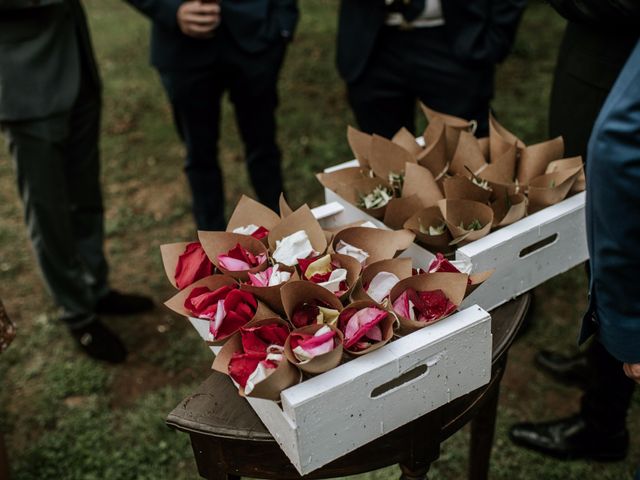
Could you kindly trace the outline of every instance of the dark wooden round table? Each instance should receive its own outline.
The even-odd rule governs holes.
[[[237,394],[237,390],[226,376],[215,372],[191,395],[182,401],[168,416],[167,424],[190,435],[195,458],[200,475],[207,480],[234,480],[243,476],[268,479],[330,478],[358,474],[398,463],[403,473],[402,480],[425,480],[430,465],[439,457],[440,443],[471,422],[469,479],[480,480],[488,478],[490,456],[494,433],[500,384],[506,365],[508,351],[523,321],[530,303],[530,297],[527,293],[491,312],[493,341],[492,376],[488,384],[433,411],[336,460],[304,477],[300,476],[247,402]]]

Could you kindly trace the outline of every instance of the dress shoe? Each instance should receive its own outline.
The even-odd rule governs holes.
[[[571,356],[547,350],[540,350],[535,357],[535,363],[538,368],[549,375],[557,381],[564,384],[586,388],[590,380],[590,372],[586,355],[581,353]]]
[[[81,350],[91,357],[97,360],[115,364],[124,362],[127,356],[127,352],[126,348],[118,336],[105,326],[101,321],[96,319],[84,326],[77,328],[70,329],[70,333]]]
[[[627,454],[629,442],[629,435],[626,429],[614,433],[604,434],[591,429],[580,415],[575,416],[544,423],[522,423],[512,426],[509,435],[512,441],[517,445],[560,459],[566,460],[583,458],[600,461],[615,461],[623,459]]]
[[[116,290],[110,290],[107,294],[98,300],[95,307],[95,313],[105,315],[131,315],[151,311],[154,307],[153,301],[148,297],[139,295],[122,293]]]

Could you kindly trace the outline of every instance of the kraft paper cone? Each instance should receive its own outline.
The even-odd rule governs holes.
[[[586,190],[586,180],[584,170],[583,161],[581,156],[577,156],[563,159],[555,160],[549,163],[545,172],[543,173],[552,173],[558,171],[580,168],[581,170],[575,182],[570,191],[570,193],[575,193]]]
[[[413,134],[403,126],[393,137],[391,141],[397,145],[403,148],[416,157],[423,151],[423,147],[422,147],[417,143]]]
[[[332,325],[325,325],[337,333],[338,343],[333,350],[324,354],[316,356],[307,362],[302,363],[298,360],[290,346],[291,334],[287,339],[285,345],[285,355],[291,364],[295,366],[304,372],[313,375],[322,373],[332,369],[339,365],[342,359],[343,349],[343,341],[344,337],[341,331]],[[290,334],[297,333],[309,334],[312,335],[325,326],[321,324],[315,324],[293,330]]]
[[[427,140],[427,146],[417,157],[418,164],[428,169],[433,174],[434,178],[438,179],[444,175],[447,171],[449,158],[447,154],[447,147],[445,129],[444,124],[440,121],[429,124],[434,125],[433,129],[439,128],[439,132],[429,133],[433,140]]]
[[[380,305],[372,301],[362,300],[360,301],[356,301],[346,306],[345,310],[349,308],[355,308],[359,310],[369,307],[374,307],[388,312],[387,317],[379,323],[382,335],[382,340],[361,351],[353,351],[346,348],[343,350],[351,356],[358,357],[376,350],[382,347],[392,339],[394,334],[394,329],[395,317],[386,309],[381,307]]]
[[[527,207],[527,199],[522,193],[506,196],[497,199],[490,205],[494,213],[493,224],[494,227],[500,227],[509,225],[521,219],[526,215]]]
[[[300,382],[302,378],[300,372],[287,360],[286,354],[274,372],[261,382],[256,385],[251,393],[247,395],[242,387],[239,387],[239,394],[244,397],[259,398],[276,401],[279,401],[281,391]],[[241,337],[239,332],[230,338],[220,351],[213,362],[212,369],[228,375],[228,367],[234,353],[243,351]],[[284,322],[278,318],[271,319],[266,319],[259,324],[278,323]],[[252,326],[259,326],[256,323]]]
[[[391,173],[400,174],[405,174],[405,163],[416,163],[415,157],[408,151],[385,138],[374,134],[372,138],[370,159],[370,165],[375,175],[386,182],[389,182],[389,177]]]
[[[351,126],[347,126],[347,136],[348,142],[354,156],[358,161],[361,167],[369,167],[369,161],[371,146],[372,136],[357,129]]]
[[[179,292],[164,303],[167,307],[182,316],[189,317],[193,315],[184,307],[185,301],[193,289],[199,287],[206,287],[213,291],[226,285],[237,285],[237,281],[232,277],[225,275],[215,274],[199,280],[195,282]]]
[[[415,237],[413,233],[407,230],[401,230],[393,231],[361,227],[354,227],[343,230],[335,235],[332,245],[334,251],[340,240],[363,250],[369,254],[366,264],[370,264],[381,260],[394,258],[397,253],[406,249],[411,245]]]
[[[288,216],[292,213],[293,213],[293,210],[288,203],[285,198],[284,193],[281,193],[279,198],[279,202],[280,218],[284,218]]]
[[[298,274],[294,268],[289,280],[278,285],[263,287],[258,287],[247,284],[241,284],[239,288],[252,294],[274,312],[280,314],[284,314],[284,309],[281,298],[281,290],[282,286],[291,281],[295,281],[300,279]]]
[[[419,165],[407,164],[405,178],[402,194],[403,197],[408,197],[415,194],[420,200],[424,208],[436,205],[438,201],[444,198],[441,190],[432,173],[427,169]]]
[[[340,186],[349,185],[364,178],[371,178],[372,174],[371,170],[359,167],[350,167],[327,173],[322,173],[316,174],[316,177],[321,184],[326,188],[335,192]]]
[[[445,178],[443,184],[446,199],[451,200],[460,199],[471,200],[483,203],[487,203],[491,196],[492,192],[491,190],[487,190],[473,183],[473,181],[465,176],[458,175]]]
[[[476,138],[471,134],[464,131],[460,133],[458,142],[451,162],[450,171],[454,174],[468,176],[469,172],[467,168],[477,175],[487,166],[487,162],[482,152],[481,146]]]
[[[349,184],[344,184],[337,187],[334,191],[347,201],[371,216],[378,219],[382,219],[389,203],[378,208],[368,209],[359,205],[361,197],[367,195],[378,187],[384,187],[393,195],[392,189],[388,183],[377,177],[372,178],[361,178],[354,180]]]
[[[490,140],[490,163],[496,165],[499,170],[502,177],[510,181],[515,177],[517,161],[521,152],[525,147],[524,143],[498,123],[494,117],[490,114],[489,118]]]
[[[534,178],[544,174],[549,163],[554,160],[561,159],[564,153],[564,139],[560,136],[551,140],[526,147],[522,150],[518,167],[517,178],[520,184],[526,185]]]
[[[478,176],[483,180],[487,180],[492,191],[491,199],[494,200],[501,198],[505,198],[505,196],[520,193],[521,189],[520,185],[502,177],[500,172],[494,164],[490,164],[480,172]]]
[[[576,180],[581,171],[582,167],[577,167],[573,169],[558,171],[537,177],[530,182],[528,190],[529,206],[529,213],[533,213],[561,201],[566,197]]]
[[[280,222],[280,216],[272,210],[247,196],[242,195],[228,223],[226,231],[231,233],[235,228],[244,227],[251,224],[263,227],[270,231],[276,224]]]
[[[475,130],[475,123],[458,117],[433,110],[421,103],[420,104],[421,108],[429,122],[441,120],[444,124],[444,126],[446,141],[447,160],[449,161],[452,157],[455,151],[461,131],[466,131],[473,134]]]
[[[343,307],[341,302],[335,295],[325,288],[311,282],[302,280],[288,282],[282,287],[281,294],[283,307],[288,320],[293,325],[292,321],[293,315],[297,307],[303,304],[314,300],[319,301],[338,311],[342,311]]]
[[[384,216],[383,222],[390,228],[394,230],[401,230],[405,221],[412,215],[423,208],[422,200],[415,194],[410,196],[397,199],[392,199],[387,206]]]
[[[187,245],[193,242],[181,242],[179,243],[174,243],[161,245],[160,247],[163,264],[167,277],[172,285],[176,288],[178,288],[176,283],[175,274],[179,258],[185,251]]]
[[[447,252],[451,250],[450,244],[452,237],[447,227],[441,235],[432,236],[427,233],[422,233],[420,229],[420,225],[428,231],[430,226],[435,228],[446,223],[442,214],[438,206],[434,206],[421,210],[416,213],[405,222],[404,228],[413,232],[416,236],[416,240],[433,252]]]
[[[349,299],[351,293],[355,287],[358,279],[362,270],[362,265],[354,258],[344,254],[330,253],[331,262],[335,262],[341,266],[338,268],[343,268],[347,270],[347,276],[346,281],[348,288],[346,292],[341,295],[339,298],[343,303]],[[302,275],[296,278],[306,281],[310,281]]]
[[[491,228],[493,220],[493,210],[487,205],[472,201],[466,200],[442,200],[438,204],[450,232],[453,238],[451,244],[462,245],[476,240],[488,234]],[[469,230],[459,226],[462,224],[466,226],[476,219],[484,226],[479,230]]]
[[[305,204],[284,218],[275,226],[271,230],[268,236],[268,244],[271,252],[275,251],[276,247],[276,242],[296,232],[301,230],[305,231],[314,250],[320,254],[324,253],[327,247],[326,237],[320,225],[313,215],[309,207]]]
[[[490,153],[490,141],[489,137],[483,137],[478,139],[477,139],[480,149],[484,158],[487,162],[489,161]]]
[[[412,259],[408,258],[397,258],[393,259],[379,261],[371,264],[364,269],[360,278],[356,286],[351,295],[352,302],[361,300],[374,301],[366,292],[365,288],[378,273],[383,272],[394,273],[400,280],[412,276]]]
[[[400,281],[391,291],[390,295],[391,307],[393,309],[393,304],[402,293],[409,288],[412,288],[418,292],[441,290],[451,302],[458,307],[462,302],[466,293],[469,275],[459,273],[447,273],[439,272],[437,273],[427,273],[413,276]],[[393,310],[399,319],[400,325],[400,335],[406,335],[420,329],[433,324],[441,320],[439,319],[429,323],[425,323],[409,319],[402,316]]]
[[[268,267],[268,251],[264,244],[260,241],[250,236],[226,232],[218,232],[198,231],[199,240],[205,252],[214,265],[223,273],[238,279],[245,281],[248,279],[248,273],[255,273],[263,270]],[[226,254],[238,244],[250,252],[254,255],[265,255],[265,261],[259,265],[248,270],[240,271],[229,271],[221,267],[217,255]]]

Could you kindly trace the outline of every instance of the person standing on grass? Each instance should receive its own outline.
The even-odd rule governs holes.
[[[540,351],[535,360],[541,368],[563,382],[580,383],[585,390],[579,414],[549,422],[516,424],[509,434],[516,444],[564,459],[581,458],[600,460],[619,460],[626,456],[629,444],[626,421],[635,385],[624,362],[640,361],[639,322],[633,318],[638,281],[616,275],[629,268],[633,271],[635,244],[632,251],[622,252],[630,224],[639,214],[637,198],[629,196],[628,181],[636,176],[633,158],[640,159],[640,146],[638,142],[638,117],[633,118],[633,89],[624,90],[628,103],[622,98],[623,82],[630,77],[638,81],[639,59],[631,54],[640,37],[640,5],[632,2],[553,0],[552,5],[569,21],[560,50],[551,98],[550,127],[553,135],[564,135],[569,155],[586,155],[588,227],[590,231],[591,308],[583,323],[585,329],[596,331],[596,336],[582,355],[569,357],[550,351]],[[617,262],[625,262],[629,263],[617,272]],[[625,115],[624,122],[616,122],[616,115]],[[616,201],[621,196],[633,201]],[[629,133],[635,127],[635,135]]]
[[[108,268],[103,249],[104,232],[98,143],[101,107],[101,86],[84,12],[79,0],[0,0],[0,129],[4,132],[17,174],[18,188],[23,202],[28,231],[44,283],[62,313],[60,317],[81,349],[95,359],[117,363],[125,360],[127,351],[120,339],[98,319],[98,315],[139,313],[153,308],[150,298],[123,294],[111,289],[108,282]]]
[[[510,51],[526,0],[488,0],[483,2],[464,0],[341,0],[337,47],[337,63],[339,72],[346,83],[349,102],[361,130],[390,138],[403,126],[414,134],[416,99],[437,111],[477,121],[477,136],[487,136],[490,101],[493,95],[495,66],[505,58]]]
[[[176,129],[186,147],[185,171],[192,194],[193,212],[198,230],[225,230],[223,178],[218,159],[218,146],[222,96],[227,90],[234,106],[238,128],[243,141],[250,179],[260,201],[277,212],[279,196],[283,189],[281,169],[281,153],[276,141],[276,126],[275,113],[278,102],[277,81],[284,57],[298,20],[297,0],[226,0],[216,1],[194,0],[125,0],[152,20],[151,61],[158,71],[171,105]]]

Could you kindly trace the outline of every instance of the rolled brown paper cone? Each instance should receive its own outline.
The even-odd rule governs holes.
[[[363,250],[369,254],[366,264],[395,257],[397,253],[406,249],[411,245],[415,237],[413,233],[407,230],[401,230],[393,231],[362,227],[352,227],[341,231],[334,236],[332,247],[334,251],[340,240]]]
[[[402,229],[405,221],[412,215],[423,208],[422,202],[418,196],[414,194],[407,197],[392,199],[387,206],[384,216],[383,221],[388,227],[394,230]]]
[[[445,178],[443,184],[446,199],[451,200],[460,199],[476,201],[482,203],[487,203],[491,196],[492,192],[491,190],[487,190],[475,184],[468,177],[460,175],[457,175]]]
[[[446,143],[447,161],[451,160],[455,151],[461,131],[473,132],[474,127],[474,123],[462,118],[436,111],[420,103],[421,108],[429,122],[441,120],[444,124]]]
[[[297,358],[290,345],[291,334],[296,333],[300,333],[314,335],[317,331],[325,326],[321,324],[315,324],[293,330],[287,339],[285,345],[285,354],[289,362],[304,372],[313,375],[322,373],[332,369],[339,365],[342,359],[343,351],[343,341],[344,337],[341,331],[332,325],[326,325],[332,330],[336,332],[338,339],[338,343],[333,350],[324,354],[316,356],[305,363],[301,363]]]
[[[464,131],[460,133],[459,138],[450,166],[450,170],[453,174],[457,174],[465,176],[470,175],[467,169],[471,170],[474,174],[478,174],[481,170],[487,166],[487,162],[484,156],[478,140],[470,133]]]
[[[416,164],[407,164],[404,183],[402,193],[403,198],[415,195],[420,199],[421,203],[424,208],[431,206],[436,205],[438,201],[444,198],[443,194],[432,173],[426,168]]]
[[[391,307],[393,310],[393,304],[402,293],[409,288],[412,288],[418,292],[441,290],[452,303],[459,307],[465,297],[469,276],[461,273],[449,273],[440,272],[436,273],[429,273],[417,275],[401,280],[391,291],[390,295]],[[400,322],[400,334],[405,335],[435,323],[443,319],[440,319],[427,323],[420,322],[403,317],[394,310]]]
[[[577,156],[551,161],[544,173],[552,173],[557,171],[574,169],[580,167],[581,170],[576,180],[569,193],[575,193],[586,190],[586,180],[584,170],[583,161],[581,156]]]
[[[307,302],[318,300],[330,306],[330,308],[341,311],[343,307],[341,301],[330,291],[310,281],[298,280],[289,282],[282,287],[281,291],[282,303],[288,320],[293,325],[292,320],[295,309],[299,306]]]
[[[305,204],[284,218],[275,226],[270,231],[268,238],[268,244],[272,254],[276,248],[276,242],[290,235],[299,231],[305,231],[314,250],[320,254],[324,253],[327,247],[326,237],[320,225],[307,205]]]
[[[279,199],[279,203],[280,215],[281,218],[284,218],[288,216],[292,213],[293,213],[293,210],[288,203],[285,198],[284,193],[281,192]]]
[[[280,222],[280,216],[272,210],[247,196],[243,195],[242,196],[235,208],[228,223],[226,231],[231,232],[237,228],[247,226],[251,224],[263,227],[270,231],[274,226]]]
[[[179,257],[184,253],[187,246],[190,242],[181,242],[179,243],[174,243],[161,245],[160,247],[163,264],[166,275],[172,285],[176,288],[178,288],[176,282],[175,275]]]
[[[386,311],[388,314],[386,318],[379,324],[382,335],[382,340],[373,344],[369,347],[360,351],[354,351],[344,347],[344,351],[350,355],[356,357],[369,353],[378,349],[385,345],[393,338],[395,318],[393,314],[373,301],[362,300],[353,302],[345,307],[345,310],[349,308],[355,308],[359,310],[369,307],[374,307]]]
[[[413,134],[403,127],[392,137],[391,141],[397,145],[403,148],[416,157],[423,151],[423,147],[418,144]]]
[[[280,400],[280,392],[285,389],[300,382],[302,378],[300,373],[287,359],[285,354],[282,360],[274,372],[261,382],[257,384],[251,393],[247,395],[242,387],[239,387],[239,394],[244,397],[259,398],[276,401]],[[221,373],[228,375],[228,366],[234,353],[243,351],[240,333],[238,332],[232,336],[229,340],[222,348],[213,362],[212,369]],[[264,319],[262,324],[273,323],[280,323],[283,321],[277,317],[270,319]],[[254,324],[251,326],[258,326]]]
[[[351,126],[347,126],[347,136],[348,142],[354,156],[358,161],[361,167],[369,167],[369,159],[371,147],[372,136],[361,131]]]
[[[199,240],[205,252],[213,264],[223,273],[238,279],[245,281],[248,279],[248,273],[256,273],[265,269],[268,267],[268,253],[267,249],[263,243],[253,237],[245,235],[226,232],[218,232],[198,231]],[[238,244],[254,255],[265,255],[265,260],[259,265],[248,270],[238,271],[230,271],[221,267],[218,258],[219,255],[226,254]]]
[[[564,152],[564,139],[560,136],[553,139],[526,147],[522,150],[518,167],[517,178],[520,184],[526,185],[534,178],[545,173],[547,167],[552,160],[562,159]]]
[[[469,282],[468,282],[465,294],[465,298],[468,296],[480,286],[489,278],[492,276],[496,269],[491,269],[486,271],[476,273],[469,276]]]
[[[493,210],[487,205],[472,201],[466,200],[442,200],[438,204],[446,223],[455,243],[461,245],[474,241],[487,235],[491,228],[493,220]],[[478,220],[483,227],[479,230],[470,230],[460,227],[461,224],[466,225],[470,224],[473,220]]]
[[[316,174],[316,177],[321,184],[326,188],[333,191],[342,186],[347,185],[347,186],[354,182],[356,182],[365,178],[372,178],[372,171],[361,167],[350,167],[348,168],[340,169],[332,172]]]
[[[582,170],[582,166],[577,168],[559,171],[537,177],[530,182],[528,190],[529,206],[529,213],[533,213],[559,202],[565,199]]]
[[[372,140],[371,146],[370,163],[371,168],[377,177],[388,182],[390,173],[401,174],[405,174],[405,163],[416,163],[416,159],[409,151],[385,138],[374,134]]]
[[[413,232],[416,236],[416,240],[428,248],[431,252],[447,252],[451,250],[450,243],[453,240],[450,233],[447,228],[441,235],[429,235],[420,231],[420,225],[427,229],[431,226],[435,228],[446,223],[442,214],[438,206],[434,206],[421,210],[416,213],[405,222],[404,228]]]
[[[436,179],[441,177],[446,173],[449,158],[447,154],[447,146],[445,130],[445,125],[440,121],[430,123],[431,130],[438,129],[438,132],[429,132],[429,126],[427,130],[432,139],[426,141],[426,148],[418,154],[417,159],[418,164],[428,169]]]
[[[291,281],[299,280],[300,279],[297,272],[294,268],[292,274],[289,280],[279,285],[264,287],[258,287],[244,283],[240,285],[240,289],[248,292],[252,294],[274,312],[278,314],[284,314],[284,309],[281,298],[281,290],[282,286]]]
[[[490,152],[490,141],[489,137],[483,137],[478,139],[477,139],[480,149],[485,160],[485,161],[489,162]]]
[[[518,194],[510,195],[495,200],[491,205],[491,207],[494,213],[493,226],[496,227],[502,227],[513,223],[521,219],[526,215],[527,205],[527,199],[523,194],[519,193]]]
[[[367,293],[364,287],[369,284],[374,277],[379,273],[384,272],[392,273],[397,276],[400,280],[412,276],[412,259],[408,258],[395,258],[388,260],[383,260],[370,264],[364,269],[360,278],[351,296],[352,302],[361,300],[374,301]]]
[[[388,203],[378,208],[368,209],[359,205],[361,197],[367,195],[372,192],[375,188],[380,187],[386,188],[390,192],[392,190],[388,183],[377,177],[372,178],[361,178],[353,180],[350,184],[343,184],[334,189],[336,193],[350,203],[374,218],[380,219],[384,218]]]

